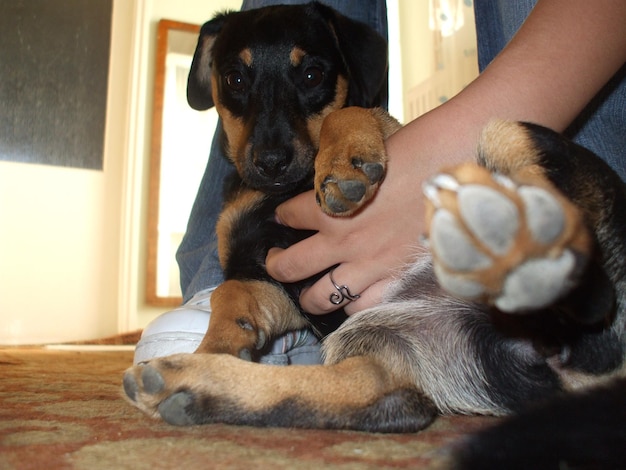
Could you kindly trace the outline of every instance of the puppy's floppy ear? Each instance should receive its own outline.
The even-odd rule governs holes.
[[[367,107],[383,106],[382,100],[387,98],[388,74],[388,54],[387,41],[373,29],[367,25],[353,20],[324,5],[315,2],[312,6],[328,21],[335,35],[339,49],[342,54],[348,70],[350,82],[348,96],[348,105]]]
[[[211,88],[212,48],[228,14],[219,14],[213,19],[204,24],[201,28],[197,45],[192,62],[187,85],[187,101],[192,108],[198,110],[205,110],[210,108],[214,105]]]

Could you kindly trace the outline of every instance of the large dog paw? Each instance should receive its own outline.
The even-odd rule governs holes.
[[[129,368],[124,374],[123,386],[127,399],[135,406],[150,416],[162,419],[171,424],[180,425],[201,424],[212,421],[214,412],[219,414],[221,409],[228,407],[228,387],[237,385],[224,380],[219,373],[220,365],[228,367],[225,363],[229,361],[233,362],[230,367],[236,367],[242,362],[233,357],[224,355],[190,354],[179,354],[168,357],[158,358]]]
[[[147,414],[156,418],[161,417],[172,424],[196,424],[192,414],[185,409],[193,403],[193,394],[181,385],[180,390],[176,385],[172,386],[172,378],[176,372],[184,367],[184,361],[179,360],[175,355],[167,359],[156,359],[150,362],[138,364],[125,372],[123,380],[123,386],[126,397],[135,406]]]
[[[570,291],[576,284],[586,262],[589,248],[589,236],[578,210],[542,177],[536,176],[532,183],[515,181],[507,176],[496,174],[476,165],[463,165],[450,172],[437,175],[425,184],[424,192],[429,202],[429,241],[437,277],[441,285],[452,294],[465,298],[490,303],[506,313],[538,309],[549,305]]]
[[[315,178],[314,182],[317,202],[328,215],[345,216],[351,215],[373,197],[385,175],[387,158],[384,140],[401,126],[396,121],[380,109],[367,109],[351,107],[335,111],[325,118],[320,135],[320,147],[315,163]]]

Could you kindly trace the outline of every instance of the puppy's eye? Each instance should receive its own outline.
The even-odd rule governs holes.
[[[247,86],[245,80],[243,76],[240,72],[236,71],[232,71],[225,74],[224,79],[227,86],[233,91],[237,92],[241,92],[245,90]]]
[[[309,88],[313,88],[321,84],[324,77],[324,72],[320,69],[316,67],[308,67],[304,72],[304,82],[305,86]]]

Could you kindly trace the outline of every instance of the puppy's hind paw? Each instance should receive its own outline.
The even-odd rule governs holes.
[[[493,174],[478,165],[463,165],[448,173],[437,175],[425,184],[424,192],[429,202],[429,240],[438,281],[449,292],[460,297],[490,303],[506,313],[538,309],[547,306],[571,290],[578,280],[586,261],[590,243],[590,238],[578,210],[544,179],[537,176],[534,182],[518,182],[505,175]]]

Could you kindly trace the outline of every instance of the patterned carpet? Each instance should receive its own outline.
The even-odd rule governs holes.
[[[460,437],[494,421],[489,418],[453,417],[440,419],[426,431],[409,435],[382,435],[353,432],[253,428],[219,425],[179,428],[148,418],[122,400],[121,383],[122,373],[132,362],[132,351],[103,352],[54,350],[42,348],[0,348],[0,469],[97,469],[101,468],[164,469],[177,468],[254,469],[343,469],[446,468],[450,445]]]

